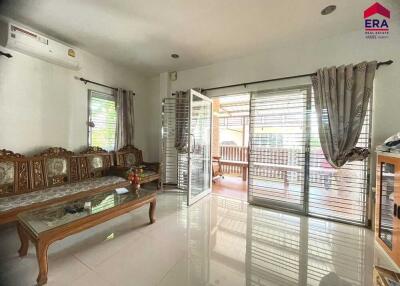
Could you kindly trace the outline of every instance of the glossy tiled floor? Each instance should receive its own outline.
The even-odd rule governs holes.
[[[198,285],[232,286],[237,285],[310,285],[333,286],[354,285],[367,286],[372,284],[372,268],[374,261],[386,267],[391,265],[377,248],[375,249],[372,232],[362,228],[291,215],[247,205],[246,203],[213,195],[207,197],[190,208],[186,208],[184,195],[172,193],[158,195],[157,222],[148,226],[147,208],[135,211],[54,244],[49,250],[49,285],[132,286],[159,285],[165,286]],[[34,248],[30,247],[28,256],[22,259],[16,255],[19,244],[14,226],[0,229],[0,285],[34,285],[37,274],[37,267]]]

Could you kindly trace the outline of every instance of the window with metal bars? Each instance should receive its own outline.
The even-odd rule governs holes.
[[[91,90],[89,92],[89,98],[88,102],[89,106],[88,119],[89,124],[88,135],[88,140],[89,146],[95,146],[100,147],[108,151],[113,150],[115,145],[115,140],[116,124],[117,116],[114,97],[111,95]]]

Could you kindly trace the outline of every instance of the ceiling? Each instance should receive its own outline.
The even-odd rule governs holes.
[[[148,76],[167,71],[187,69],[261,52],[274,47],[293,44],[299,41],[320,39],[362,28],[362,11],[374,2],[365,0],[235,0],[113,0],[0,0],[0,14],[13,19],[51,36],[117,63],[130,67]],[[320,10],[330,4],[337,4],[337,9],[332,15],[320,16]],[[390,9],[397,0],[381,1]],[[180,59],[171,59],[170,53],[180,54]]]

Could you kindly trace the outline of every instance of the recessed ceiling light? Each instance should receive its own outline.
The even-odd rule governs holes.
[[[336,5],[330,5],[321,10],[321,14],[323,15],[327,15],[330,14],[336,10]]]
[[[179,58],[179,55],[174,53],[175,54],[171,54],[171,57],[175,59]]]

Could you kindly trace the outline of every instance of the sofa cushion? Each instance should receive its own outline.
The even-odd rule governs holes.
[[[143,170],[143,173],[140,175],[143,177],[148,177],[156,175],[158,175],[158,173],[154,171],[150,170]]]
[[[141,183],[146,183],[161,179],[160,178],[160,175],[156,172],[149,170],[144,170],[142,174],[139,176],[141,177],[140,179]]]
[[[29,193],[13,196],[8,197],[0,198],[0,213],[8,211],[12,209],[29,205],[74,194],[87,191],[126,181],[126,180],[120,177],[112,176],[106,176],[104,177],[94,178],[87,180],[79,182],[49,188]]]

